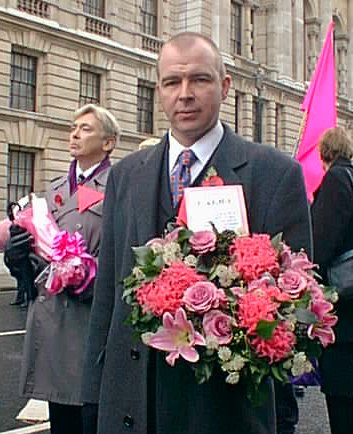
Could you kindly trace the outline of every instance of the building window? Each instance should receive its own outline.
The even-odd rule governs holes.
[[[142,0],[141,13],[141,32],[149,35],[156,36],[157,34],[157,21],[158,5],[157,0]]]
[[[104,0],[85,0],[83,5],[84,9],[84,13],[98,17],[102,17],[103,18],[105,13],[104,8]]]
[[[13,49],[11,54],[10,89],[10,108],[20,109],[28,111],[35,111],[36,81],[37,61],[36,57],[21,53],[21,49]]]
[[[137,131],[144,133],[153,134],[153,123],[154,101],[154,89],[155,87],[153,83],[142,80],[139,80],[138,83],[137,95],[138,99],[137,114]]]
[[[19,150],[14,150],[10,148],[8,156],[8,178],[7,182],[8,202],[17,201],[17,200],[33,191],[34,171],[34,164],[35,154],[32,152],[26,152]]]
[[[98,104],[100,101],[100,75],[96,73],[90,71],[84,68],[81,68],[80,77],[80,95],[79,100],[80,106],[90,103]]]
[[[251,47],[250,46],[251,52],[251,59],[255,59],[255,10],[253,9],[251,9],[250,14],[250,23],[251,29],[250,33]]]
[[[241,55],[242,36],[242,5],[236,1],[231,1],[231,25],[230,29],[231,35],[230,34],[231,44],[231,49],[232,53],[236,54]]]

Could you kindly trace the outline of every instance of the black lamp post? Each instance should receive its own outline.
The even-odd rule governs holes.
[[[264,72],[262,68],[258,68],[256,72],[255,79],[255,86],[257,90],[256,111],[256,122],[255,141],[261,143],[262,141],[262,119],[263,103],[264,101],[262,95],[263,88]]]

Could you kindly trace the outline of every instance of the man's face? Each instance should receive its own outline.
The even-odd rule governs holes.
[[[86,113],[74,121],[71,128],[69,146],[70,155],[80,162],[80,167],[84,170],[99,162],[105,158],[107,151],[113,148],[114,144],[111,139],[107,139],[104,135],[101,123],[96,118],[93,113]]]
[[[180,48],[172,43],[165,46],[162,51],[159,63],[159,78],[157,88],[163,109],[170,122],[173,135],[183,146],[190,146],[212,128],[217,122],[221,103],[226,98],[231,81],[228,75],[221,79],[216,57],[210,46],[201,39],[197,39],[191,46]]]

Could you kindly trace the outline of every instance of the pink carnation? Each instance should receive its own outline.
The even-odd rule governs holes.
[[[232,243],[229,249],[229,254],[235,257],[235,270],[241,274],[244,280],[248,282],[255,279],[258,279],[263,273],[268,272],[277,277],[279,273],[279,265],[277,259],[277,252],[273,247],[269,235],[265,234],[254,234],[252,237],[248,236],[237,237]]]
[[[157,316],[162,316],[165,311],[174,314],[181,305],[185,290],[196,282],[205,280],[204,276],[197,274],[195,270],[181,262],[175,262],[170,267],[163,269],[160,275],[150,282],[145,283],[136,290],[137,301],[143,308],[144,313],[151,312]]]
[[[275,314],[278,304],[269,297],[265,291],[259,289],[247,293],[239,298],[239,308],[238,315],[240,327],[246,328],[248,333],[255,333],[258,322],[261,320],[273,321],[275,318]]]
[[[212,231],[200,231],[193,233],[189,239],[192,249],[195,253],[199,254],[203,254],[214,251],[216,247],[216,238],[217,240],[216,234]]]
[[[262,287],[255,288],[243,295],[239,299],[239,309],[238,311],[239,325],[247,329],[247,333],[250,334],[255,333],[259,321],[262,320],[272,321],[276,319],[276,312],[282,302],[290,301],[290,296],[274,286],[268,285],[265,280],[259,280],[258,282],[262,284]]]
[[[234,322],[233,318],[225,314],[219,310],[211,310],[204,315],[203,322],[203,326],[206,336],[211,336],[217,340],[220,345],[225,345],[229,343],[232,339],[232,325]]]
[[[251,342],[252,347],[255,349],[257,355],[261,357],[265,357],[269,359],[271,363],[277,362],[286,358],[290,353],[293,349],[296,342],[295,334],[288,329],[285,323],[281,322],[275,329],[271,338],[269,339],[264,339],[258,336],[252,339]]]

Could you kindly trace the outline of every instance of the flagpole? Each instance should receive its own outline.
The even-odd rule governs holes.
[[[294,158],[296,155],[300,144],[305,126],[306,122],[307,114],[307,112],[305,111],[302,117],[301,123],[300,124],[298,136],[296,141],[295,144],[292,156]]]

